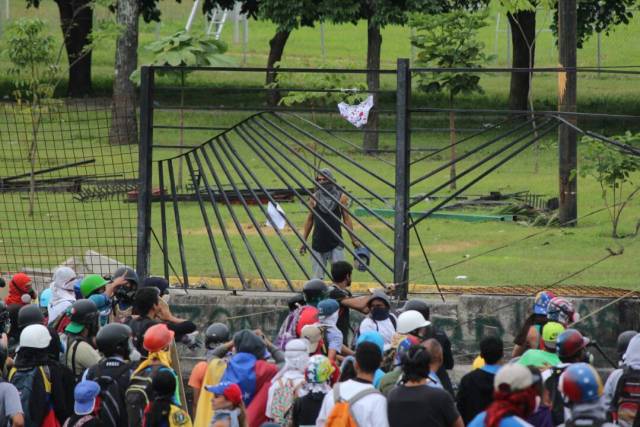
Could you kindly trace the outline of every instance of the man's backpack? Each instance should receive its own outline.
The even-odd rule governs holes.
[[[368,395],[375,394],[380,394],[380,392],[373,387],[367,388],[357,393],[349,399],[345,400],[340,396],[339,385],[341,383],[337,383],[333,389],[334,405],[327,419],[325,426],[328,427],[358,427],[358,425],[353,414],[352,407],[356,402]]]
[[[612,400],[611,405],[613,418],[616,423],[625,426],[633,426],[634,422],[640,412],[640,370],[632,369],[628,366],[623,369],[623,372],[618,381]]]
[[[580,416],[576,418],[567,420],[565,424],[564,422],[564,427],[602,427],[608,424],[606,420],[594,417]]]
[[[128,384],[131,366],[129,363],[123,363],[119,366],[112,369],[105,369],[101,363],[89,369],[86,379],[94,381],[98,383],[100,387],[100,407],[97,414],[99,419],[104,427],[119,427],[127,418],[126,410],[124,406],[125,399],[124,378]]]
[[[37,366],[32,368],[19,370],[15,368],[11,369],[9,376],[9,380],[16,388],[19,392],[25,420],[25,425],[28,426],[42,423],[47,420],[53,420],[58,421],[52,415],[53,409],[50,402],[50,397],[52,386],[50,380],[50,373],[47,367]]]
[[[287,343],[293,339],[297,339],[296,329],[302,310],[304,306],[297,308],[288,314],[280,328],[275,341],[275,346],[284,351]]]
[[[93,415],[89,414],[90,415],[85,415],[81,417],[74,421],[74,417],[68,418],[63,425],[63,427],[80,427],[97,418]]]
[[[297,387],[293,380],[280,378],[277,381],[277,386],[274,391],[270,407],[271,419],[280,425],[288,425],[291,418],[291,410],[296,397],[297,391],[301,383]]]
[[[128,422],[129,426],[137,427],[142,426],[144,415],[144,411],[146,407],[154,398],[154,393],[152,387],[152,381],[157,372],[163,369],[170,369],[163,365],[151,365],[131,376],[130,382],[125,394],[125,399]]]
[[[144,349],[143,344],[144,338],[144,334],[149,327],[153,326],[157,322],[149,318],[145,317],[139,317],[133,318],[129,317],[125,322],[132,330],[132,342],[136,349],[143,355],[147,355],[148,352]]]
[[[551,376],[545,381],[544,386],[549,393],[552,404],[551,408],[551,412],[553,423],[556,426],[564,423],[564,411],[565,407],[563,399],[559,389],[559,380],[562,373],[566,367],[553,367]]]

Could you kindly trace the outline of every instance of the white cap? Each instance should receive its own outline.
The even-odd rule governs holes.
[[[533,383],[533,376],[529,368],[518,364],[507,364],[500,369],[496,374],[494,380],[494,389],[497,391],[501,391],[514,392],[524,390],[531,386]]]
[[[19,343],[21,348],[25,347],[41,349],[46,349],[49,345],[51,340],[51,336],[48,329],[44,325],[38,324],[34,324],[28,326],[24,328],[20,335],[20,341]]]
[[[401,334],[406,334],[419,328],[425,327],[431,325],[431,322],[426,320],[423,315],[419,312],[415,310],[409,310],[400,314],[397,320],[397,332]]]

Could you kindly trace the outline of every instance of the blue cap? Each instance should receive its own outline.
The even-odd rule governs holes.
[[[77,415],[86,415],[92,413],[94,409],[96,397],[99,395],[101,389],[98,383],[90,380],[83,380],[75,386],[74,393],[75,404],[74,405],[74,410]]]
[[[232,383],[228,381],[224,381],[214,385],[205,386],[205,389],[210,392],[217,395],[223,395],[224,392],[226,388],[232,384]]]
[[[41,292],[38,299],[39,301],[39,306],[42,308],[47,308],[51,299],[52,295],[52,291],[50,288],[46,288],[45,290]]]
[[[372,342],[380,348],[381,353],[384,353],[384,340],[381,334],[375,331],[368,331],[361,334],[358,338],[356,343],[356,347],[363,342]]]
[[[326,299],[319,302],[317,306],[318,312],[319,317],[327,317],[338,311],[339,307],[339,303],[333,299]]]

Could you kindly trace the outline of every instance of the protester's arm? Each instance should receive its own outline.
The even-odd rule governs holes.
[[[23,409],[21,403],[20,396],[18,390],[12,385],[7,385],[4,394],[4,407],[5,415],[11,419],[12,423],[12,427],[24,427],[24,420]]]
[[[351,216],[347,208],[348,202],[349,202],[347,196],[343,193],[341,196],[340,201],[342,213],[343,221],[346,228],[350,235],[353,247],[358,247],[361,245],[355,235],[353,231],[353,224]]]
[[[222,344],[219,345],[212,350],[213,357],[222,358],[232,349],[234,344],[233,341],[229,341],[229,342]]]
[[[458,417],[454,422],[451,427],[465,427],[464,423],[462,419],[462,417],[458,416]]]
[[[300,254],[304,254],[306,251],[306,242],[310,233],[311,233],[313,226],[313,213],[309,212],[305,221],[303,229],[303,236],[302,236],[304,241],[301,247],[300,248]],[[313,202],[310,203],[313,204]]]
[[[18,414],[13,415],[11,419],[12,421],[12,427],[24,427],[25,425],[24,416],[22,413],[18,413]]]
[[[345,298],[340,300],[340,304],[344,306],[358,311],[364,314],[368,314],[369,310],[367,305],[370,299],[370,295],[361,296],[350,298]]]
[[[112,298],[117,288],[124,285],[128,283],[126,278],[125,280],[125,277],[126,273],[121,276],[114,279],[105,286],[105,289],[104,294],[110,298]]]

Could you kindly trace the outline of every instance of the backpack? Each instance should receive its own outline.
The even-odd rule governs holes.
[[[103,367],[99,364],[89,370],[87,374],[87,379],[93,380],[99,384],[101,390],[99,395],[101,403],[99,410],[97,412],[97,417],[105,427],[117,427],[122,424],[123,417],[125,409],[121,406],[125,399],[124,392],[119,381],[125,374],[128,382],[131,366],[128,362],[121,365],[108,372],[103,372]]]
[[[42,417],[42,425],[58,426],[60,425],[56,418],[50,401],[50,397],[52,388],[48,367],[38,366],[32,368],[19,370],[13,367],[9,374],[9,380],[17,389],[20,395],[20,399],[24,414],[25,424],[27,426],[37,424],[33,419],[34,414],[38,418]],[[44,397],[45,410],[41,413],[36,415],[38,411],[32,408],[32,403],[40,403]]]
[[[293,380],[280,378],[277,382],[277,386],[274,391],[270,407],[271,419],[276,423],[283,425],[288,425],[291,418],[291,412],[297,391],[301,384],[297,386],[294,384]]]
[[[142,355],[146,356],[149,353],[143,348],[144,334],[147,329],[158,322],[146,317],[141,317],[133,318],[129,317],[125,322],[132,330],[132,342],[135,347]]]
[[[611,403],[613,419],[618,424],[628,426],[632,426],[640,413],[640,370],[635,370],[625,365],[622,374],[617,383],[615,391]]]
[[[163,369],[170,369],[163,365],[152,365],[131,376],[130,382],[125,394],[125,400],[128,422],[128,426],[138,427],[143,425],[144,413],[146,407],[154,398],[152,387],[152,381],[157,372]]]
[[[381,394],[378,390],[372,387],[363,390],[355,394],[354,396],[347,400],[342,399],[339,390],[339,382],[333,388],[334,405],[327,419],[325,426],[328,427],[359,427],[352,411],[352,405],[367,395],[376,394]]]
[[[564,411],[565,405],[561,394],[559,390],[559,379],[562,373],[567,367],[553,367],[551,376],[545,381],[544,386],[549,393],[552,404],[551,408],[551,412],[553,423],[556,426],[564,423]]]
[[[601,427],[608,423],[606,420],[593,417],[584,416],[580,416],[574,419],[570,419],[563,425],[566,427]]]
[[[63,427],[81,427],[85,424],[96,418],[96,417],[90,414],[89,415],[85,415],[80,418],[72,424],[70,424],[72,418],[67,419],[63,425]]]
[[[297,339],[296,328],[304,306],[302,306],[297,308],[288,314],[284,321],[279,330],[276,338],[275,345],[279,349],[284,351],[287,343],[293,339]]]

